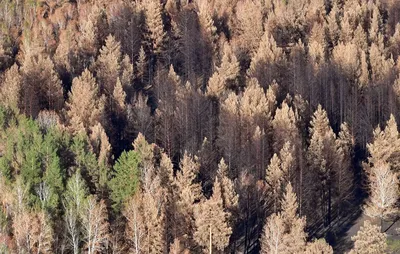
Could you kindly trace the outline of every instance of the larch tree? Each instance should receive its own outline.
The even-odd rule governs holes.
[[[382,162],[389,163],[390,168],[397,172],[400,168],[400,158],[397,153],[400,148],[400,139],[395,118],[391,114],[390,119],[386,122],[386,126],[383,131],[379,126],[374,130],[373,135],[373,143],[367,144],[367,148],[369,153],[368,162],[371,165]]]
[[[229,172],[232,168],[237,166],[239,162],[239,158],[240,136],[240,129],[239,108],[239,99],[237,95],[233,92],[228,94],[226,99],[221,103],[221,107],[219,117],[218,135],[217,144],[220,149],[221,149],[228,166]]]
[[[266,175],[267,189],[268,189],[271,196],[272,209],[274,213],[277,213],[280,209],[280,199],[282,195],[283,191],[284,181],[284,173],[281,168],[281,161],[277,154],[274,154],[266,171]]]
[[[89,138],[93,151],[97,158],[98,169],[92,177],[92,181],[94,181],[96,185],[96,189],[103,194],[106,190],[107,183],[110,177],[110,173],[111,151],[111,146],[107,135],[104,129],[100,123],[96,123],[98,124],[91,128],[91,133]]]
[[[3,80],[1,83],[0,98],[0,102],[5,106],[9,107],[15,111],[19,113],[19,107],[21,106],[22,92],[22,77],[19,71],[19,67],[15,64],[7,70],[4,74]]]
[[[386,253],[387,247],[386,234],[381,232],[379,226],[373,225],[370,221],[366,220],[359,230],[356,235],[351,238],[354,243],[354,247],[348,254],[377,254]]]
[[[336,185],[335,181],[336,169],[336,153],[335,134],[330,126],[326,111],[319,105],[312,118],[310,131],[311,137],[307,155],[309,167],[307,174],[308,175],[307,180],[315,183],[309,197],[307,197],[308,202],[315,202],[314,205],[308,206],[308,208],[314,210],[315,206],[319,207],[317,216],[312,217],[315,219],[322,219],[326,224],[330,224],[332,215],[332,207]]]
[[[114,104],[113,108],[115,108],[115,110],[119,115],[123,113],[124,112],[126,108],[126,104],[125,102],[126,98],[126,94],[123,88],[120,78],[118,76],[114,90],[112,96],[113,96]]]
[[[133,145],[135,151],[140,159],[139,167],[141,172],[140,171],[141,176],[140,181],[141,179],[141,185],[144,190],[149,190],[151,186],[153,180],[155,176],[154,159],[155,161],[154,154],[154,144],[149,144],[146,140],[145,136],[143,134],[139,133],[136,139],[134,140]]]
[[[272,121],[274,146],[274,151],[276,152],[280,151],[285,143],[289,141],[299,150],[301,143],[299,130],[297,126],[298,118],[297,114],[294,111],[292,107],[291,107],[284,101],[281,106],[281,107],[276,109],[275,115]]]
[[[278,47],[276,42],[274,38],[271,33],[267,30],[262,37],[258,48],[254,56],[252,57],[250,66],[248,70],[248,75],[253,78],[257,78],[257,79],[262,87],[265,88],[269,86],[275,80],[279,83],[281,83],[282,79],[279,74],[283,71],[277,71],[286,67],[286,62],[282,48]]]
[[[22,78],[23,104],[24,112],[35,117],[36,117],[41,109],[47,109],[60,110],[63,105],[63,90],[62,85],[57,73],[54,68],[54,65],[51,59],[40,54],[41,55],[26,55],[22,68]]]
[[[236,22],[234,23],[235,29],[233,30],[235,34],[235,40],[233,43],[239,50],[240,54],[239,59],[245,59],[246,55],[252,56],[256,51],[259,45],[261,39],[264,33],[263,23],[264,25],[263,9],[261,1],[251,1],[247,0],[245,1],[238,1],[238,2],[235,8]]]
[[[178,149],[177,138],[178,134],[176,132],[177,125],[175,119],[175,112],[177,105],[176,92],[181,84],[181,79],[176,73],[172,65],[171,65],[168,72],[162,71],[158,73],[157,72],[155,92],[158,100],[158,106],[156,112],[156,134],[160,142],[163,146],[170,157],[174,156]]]
[[[241,132],[240,135],[240,142],[242,150],[241,157],[242,162],[246,165],[251,165],[251,150],[253,147],[251,143],[251,139],[257,126],[261,129],[265,131],[264,139],[269,140],[271,126],[270,125],[271,117],[275,108],[275,93],[271,90],[275,89],[271,85],[265,94],[264,91],[257,79],[252,78],[247,81],[247,86],[240,99],[239,110]],[[259,154],[261,165],[256,165],[256,170],[261,178],[263,174],[264,168],[260,168],[268,157],[268,147],[259,151]]]
[[[223,48],[223,54],[220,66],[216,70],[209,80],[207,88],[207,94],[214,97],[219,98],[222,92],[226,90],[226,88],[235,88],[235,82],[239,75],[240,69],[239,63],[231,47],[228,42],[225,42]]]
[[[228,167],[225,162],[223,157],[218,165],[217,177],[220,179],[221,183],[221,193],[223,201],[224,208],[225,208],[232,213],[236,208],[237,210],[239,196],[237,195],[233,181],[229,178],[228,173]]]
[[[100,91],[108,95],[113,95],[114,87],[117,81],[117,79],[121,70],[120,62],[122,61],[121,47],[120,43],[111,35],[106,38],[105,44],[100,50],[100,54],[95,63],[97,76],[96,76],[98,83],[100,86]]]
[[[219,251],[223,251],[228,246],[230,237],[232,230],[228,223],[228,219],[229,215],[223,207],[223,200],[221,190],[221,184],[217,176],[214,183],[212,196],[207,200],[200,202],[196,207],[194,211],[196,229],[194,233],[194,238],[197,243],[210,253],[215,249]]]
[[[338,213],[341,214],[341,208],[345,208],[344,207],[343,203],[351,199],[354,186],[354,178],[352,169],[352,165],[354,145],[354,139],[346,122],[341,125],[340,131],[336,140],[336,146],[338,158],[337,167],[337,172],[336,176],[338,196],[339,208],[340,206]]]
[[[81,76],[76,78],[73,80],[71,92],[69,94],[69,98],[66,105],[67,107],[67,114],[72,131],[76,133],[84,131],[88,131],[90,127],[95,126],[98,122],[102,122],[103,113],[104,109],[104,102],[101,96],[100,98],[98,87],[94,78],[92,74],[86,69]]]
[[[304,254],[332,254],[334,253],[332,247],[323,239],[316,239],[311,242],[307,243],[307,245]]]
[[[189,250],[184,248],[180,242],[178,238],[174,239],[173,243],[171,243],[169,250],[169,254],[188,254],[190,253]]]
[[[156,54],[161,54],[165,50],[167,38],[167,34],[164,30],[164,26],[162,18],[162,6],[159,1],[149,0],[145,0],[144,3],[144,8],[146,23],[147,28],[149,33],[148,38],[152,51]]]
[[[283,221],[285,229],[285,233],[283,237],[283,241],[284,245],[283,249],[283,253],[301,253],[304,249],[306,242],[306,235],[305,230],[306,222],[305,217],[300,217],[298,214],[298,208],[297,197],[293,190],[291,183],[289,182],[286,186],[285,191],[281,203],[281,214]]]
[[[202,196],[201,188],[200,184],[196,182],[197,175],[199,171],[200,165],[197,160],[197,157],[193,157],[189,154],[185,153],[181,161],[180,166],[180,170],[176,172],[176,176],[173,183],[177,196],[175,200],[177,208],[176,209],[177,214],[175,228],[176,226],[175,232],[178,237],[185,236],[190,238],[193,234],[195,225],[194,218],[194,214],[195,202],[201,200]],[[187,239],[181,239],[183,242]]]

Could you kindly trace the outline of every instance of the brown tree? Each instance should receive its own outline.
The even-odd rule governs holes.
[[[354,242],[354,248],[348,254],[378,254],[385,253],[387,249],[386,235],[380,231],[380,227],[376,225],[373,225],[370,221],[366,220],[363,225],[357,233],[357,235],[353,236],[352,239]]]
[[[229,243],[229,239],[232,232],[232,229],[229,227],[228,222],[229,213],[225,211],[223,204],[223,200],[221,190],[221,184],[219,181],[218,176],[214,183],[213,189],[213,193],[210,199],[204,201],[197,205],[194,211],[196,230],[194,233],[194,238],[196,242],[211,254],[213,249],[223,251],[227,247]]]
[[[67,115],[69,118],[69,123],[73,132],[77,133],[83,131],[88,131],[90,127],[102,122],[103,113],[104,109],[104,104],[103,99],[99,95],[98,87],[94,78],[90,72],[86,69],[81,76],[74,79],[73,82],[71,91],[69,94],[69,98],[66,105],[67,107]]]

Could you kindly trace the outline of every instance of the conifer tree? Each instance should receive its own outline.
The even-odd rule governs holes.
[[[213,193],[210,199],[204,201],[197,205],[194,213],[195,219],[196,230],[194,234],[194,238],[199,245],[206,249],[211,253],[213,249],[218,249],[216,250],[223,251],[227,247],[232,230],[228,224],[228,218],[229,214],[225,210],[223,206],[223,202],[221,190],[221,184],[219,181],[218,176],[214,183],[213,189]]]
[[[144,8],[146,20],[147,29],[149,30],[149,40],[150,46],[152,50],[155,54],[160,54],[165,50],[167,37],[164,28],[162,17],[162,8],[161,4],[157,1],[151,0],[146,0],[144,3]]]
[[[307,254],[333,254],[333,250],[331,246],[323,239],[316,239],[309,243],[308,242],[306,249],[304,253]]]
[[[238,204],[238,200],[239,198],[235,190],[233,181],[228,177],[228,167],[225,163],[223,157],[218,165],[217,177],[220,179],[221,183],[221,193],[223,201],[224,208],[231,212],[237,208]]]
[[[109,184],[111,191],[111,198],[114,203],[114,208],[118,210],[134,195],[138,188],[139,179],[139,175],[138,168],[140,162],[140,158],[137,152],[133,151],[128,152],[124,151],[120,156],[114,166],[114,173],[112,178]]]
[[[300,253],[303,251],[306,241],[306,236],[305,229],[306,223],[305,218],[298,215],[298,206],[296,194],[293,191],[290,181],[286,186],[285,191],[286,191],[282,199],[281,207],[282,211],[281,214],[283,221],[285,229],[285,234],[283,238],[284,245],[283,249],[283,253]]]
[[[284,56],[283,50],[277,46],[276,42],[273,36],[267,31],[266,31],[262,37],[258,49],[256,53],[252,58],[250,67],[248,70],[248,75],[253,78],[257,79],[262,87],[265,88],[269,86],[275,80],[279,83],[281,82],[281,78],[278,73],[283,68],[285,68],[286,62]]]
[[[3,80],[1,83],[0,97],[0,101],[2,105],[7,106],[14,110],[14,111],[19,112],[19,107],[21,106],[21,102],[22,96],[21,97],[22,89],[22,77],[16,64],[15,64],[7,70],[4,74]]]
[[[221,64],[216,70],[209,80],[207,88],[207,94],[214,97],[219,98],[222,92],[227,88],[231,87],[235,85],[235,81],[239,75],[240,68],[239,67],[239,63],[230,46],[227,42],[224,44],[224,48]]]
[[[311,136],[310,143],[308,150],[308,162],[310,166],[308,174],[308,181],[315,181],[314,188],[312,191],[312,196],[308,197],[307,196],[308,202],[317,202],[313,204],[318,206],[318,215],[324,218],[325,223],[330,224],[332,208],[332,202],[334,198],[335,181],[334,177],[336,173],[336,166],[335,164],[337,155],[336,154],[335,135],[330,126],[326,111],[319,105],[312,118],[310,132]]]
[[[259,45],[261,39],[264,33],[263,25],[264,21],[263,14],[263,8],[260,1],[239,1],[236,6],[235,11],[236,9],[235,29],[233,30],[236,36],[234,37],[237,41],[234,42],[243,54],[248,54],[251,56],[255,53]]]
[[[368,162],[373,165],[382,162],[389,163],[390,168],[396,171],[400,168],[400,162],[398,157],[396,153],[400,147],[400,139],[399,134],[397,128],[397,124],[395,119],[393,115],[391,115],[389,120],[387,121],[385,129],[383,130],[378,126],[373,133],[373,143],[367,144],[367,147],[370,155],[368,158]]]
[[[354,178],[352,172],[353,147],[353,137],[351,134],[347,123],[341,124],[341,129],[336,140],[337,154],[338,155],[337,170],[336,176],[337,180],[338,202],[342,203],[345,201],[350,199],[352,194],[353,188],[353,184]]]
[[[370,221],[366,220],[363,225],[357,233],[357,235],[353,236],[352,239],[354,242],[354,248],[348,254],[376,254],[385,253],[387,249],[386,235],[380,231],[380,227],[376,225],[373,225]]]
[[[228,168],[230,170],[238,164],[239,156],[239,152],[238,147],[240,147],[240,129],[239,108],[239,99],[237,95],[233,92],[228,94],[226,99],[221,103],[221,107],[219,117],[218,136],[217,143],[219,147],[223,152],[225,158],[227,162]]]
[[[281,197],[283,190],[282,188],[284,180],[283,181],[284,176],[284,172],[282,172],[281,165],[281,161],[277,154],[274,154],[267,169],[266,176],[266,181],[271,194],[271,200],[274,214],[275,213],[277,213],[279,209],[279,201]]]
[[[51,59],[40,54],[38,56],[34,55],[27,55],[22,68],[23,86],[23,101],[24,111],[28,114],[36,117],[41,109],[47,109],[60,110],[63,105],[63,92],[62,85],[57,73],[55,72],[54,65]]]
[[[88,131],[90,127],[91,127],[102,121],[104,103],[100,97],[97,85],[95,80],[92,74],[86,69],[81,76],[74,79],[72,85],[72,87],[67,104],[67,114],[69,118],[69,122],[72,130],[76,133],[84,131]]]
[[[297,126],[298,117],[290,106],[284,101],[281,106],[281,107],[276,109],[275,115],[273,121],[272,120],[273,131],[274,149],[276,153],[281,150],[286,141],[290,141],[297,149],[300,148],[301,143],[299,130]]]
[[[119,76],[121,69],[120,63],[122,59],[121,51],[121,47],[120,43],[116,41],[112,35],[109,35],[106,40],[104,46],[100,50],[100,54],[96,62],[97,79],[100,86],[100,91],[108,95],[112,95],[114,90],[115,85]]]
[[[125,91],[123,89],[122,84],[118,76],[114,89],[113,93],[113,97],[116,108],[116,112],[120,114],[125,111],[126,105],[125,103],[126,95]]]

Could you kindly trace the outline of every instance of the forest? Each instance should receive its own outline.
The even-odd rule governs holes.
[[[369,254],[400,253],[400,137],[397,124],[400,118],[400,1],[396,0],[0,0],[0,253],[37,254],[101,253],[168,254],[232,253],[253,254]]]

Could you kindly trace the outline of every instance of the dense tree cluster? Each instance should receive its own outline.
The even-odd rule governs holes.
[[[389,220],[398,215],[400,155],[400,139],[396,119],[400,119],[400,2],[392,0],[126,0],[27,0],[13,1],[3,0],[0,6],[0,253],[234,253],[333,253],[333,245],[352,211],[360,209],[372,219]],[[354,246],[346,250],[352,253],[385,253],[386,237],[377,223],[366,222],[353,238]]]

